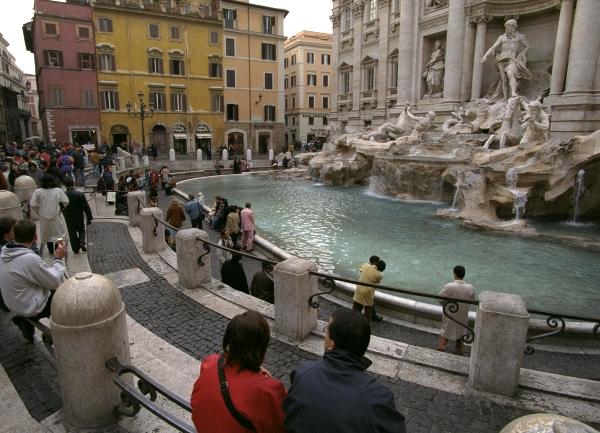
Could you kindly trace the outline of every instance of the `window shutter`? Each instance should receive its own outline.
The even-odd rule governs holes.
[[[176,94],[172,93],[171,96],[171,111],[176,111]]]
[[[184,60],[181,60],[179,61],[180,65],[180,75],[185,75],[185,64]]]
[[[264,117],[265,121],[269,120],[268,110],[268,106],[265,106],[264,109]]]
[[[114,98],[115,106],[115,110],[119,110],[119,98],[118,91],[114,91]]]
[[[182,96],[182,108],[184,112],[187,112],[187,96],[188,95],[184,94]]]
[[[154,72],[152,67],[153,60],[152,58],[148,58],[148,71],[149,73],[153,73]]]

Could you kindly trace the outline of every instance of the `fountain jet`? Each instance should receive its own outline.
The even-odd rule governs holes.
[[[577,223],[577,218],[579,213],[580,199],[585,191],[584,179],[585,175],[585,171],[582,169],[578,172],[575,185],[577,186],[575,197],[575,202],[572,223]]]

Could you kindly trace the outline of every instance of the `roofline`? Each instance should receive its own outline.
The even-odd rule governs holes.
[[[252,3],[235,0],[222,0],[222,3],[231,3],[242,6],[253,7],[258,8],[275,11],[284,13],[284,19],[289,13],[289,11],[284,9],[276,8],[268,6],[260,5]]]

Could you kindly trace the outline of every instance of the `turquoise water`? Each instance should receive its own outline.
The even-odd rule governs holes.
[[[452,266],[460,264],[466,267],[466,280],[475,285],[477,292],[491,290],[522,295],[531,308],[583,315],[600,316],[600,253],[553,243],[463,229],[454,221],[435,217],[436,210],[447,205],[417,202],[405,202],[371,195],[366,188],[320,186],[308,183],[277,180],[264,176],[226,176],[194,180],[180,184],[180,189],[188,193],[203,191],[207,205],[211,205],[216,194],[226,197],[230,204],[242,205],[249,200],[256,215],[259,234],[293,254],[317,260],[320,269],[349,278],[357,278],[359,264],[368,261],[369,255],[379,255],[387,264],[383,284],[395,287],[415,289],[435,293],[452,278]],[[568,233],[569,226],[559,226],[561,232]],[[586,231],[586,227],[577,227],[578,235]],[[599,233],[593,226],[591,232]]]

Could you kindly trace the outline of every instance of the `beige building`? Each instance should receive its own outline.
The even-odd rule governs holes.
[[[284,71],[286,130],[286,144],[294,144],[298,142],[306,143],[314,140],[323,141],[327,135],[329,114],[332,106],[332,94],[333,90],[332,79],[333,72],[331,59],[332,49],[332,34],[303,31],[287,39],[285,46]]]
[[[227,0],[221,2],[224,24],[224,54],[223,61],[225,128],[222,144],[233,146],[239,154],[247,149],[251,149],[253,153],[266,154],[272,148],[276,153],[284,148],[284,74],[283,65],[285,37],[283,31],[283,23],[288,11],[252,4],[246,1]]]

